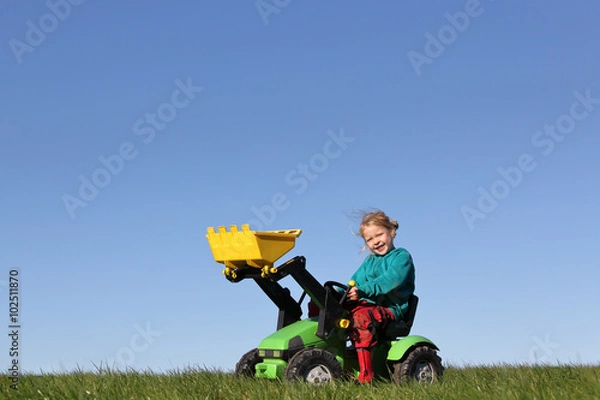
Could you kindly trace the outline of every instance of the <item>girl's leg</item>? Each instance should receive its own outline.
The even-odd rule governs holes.
[[[374,377],[374,372],[372,364],[372,359],[371,348],[377,344],[378,329],[384,328],[388,323],[394,319],[390,310],[384,307],[367,304],[358,304],[351,312],[351,328],[349,331],[349,336],[357,351],[360,373],[358,379],[361,383],[370,383]]]
[[[357,349],[357,353],[360,372],[357,380],[361,383],[371,383],[374,377],[374,372],[372,364],[372,354],[370,349],[364,348]]]

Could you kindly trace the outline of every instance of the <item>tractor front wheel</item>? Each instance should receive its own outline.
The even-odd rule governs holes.
[[[240,360],[236,365],[234,373],[235,377],[255,377],[255,368],[258,363],[262,362],[262,358],[259,356],[257,347],[249,351],[242,356]]]
[[[414,380],[420,383],[432,383],[441,379],[444,369],[440,358],[435,350],[426,346],[421,346],[413,349],[409,354],[404,361],[393,364],[393,378],[394,382],[399,384]]]
[[[308,348],[300,351],[291,358],[285,371],[285,378],[290,381],[295,381],[299,380],[310,384],[317,385],[325,384],[344,377],[345,374],[340,364],[333,354],[322,349],[314,348]]]

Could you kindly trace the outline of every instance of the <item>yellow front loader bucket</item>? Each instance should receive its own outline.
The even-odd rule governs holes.
[[[222,263],[226,266],[225,274],[232,269],[252,267],[268,271],[275,261],[292,249],[295,245],[295,239],[301,235],[301,229],[264,231],[252,231],[248,224],[243,224],[240,230],[233,224],[228,232],[225,226],[219,226],[216,231],[214,227],[209,227],[206,235],[214,257],[215,261]]]

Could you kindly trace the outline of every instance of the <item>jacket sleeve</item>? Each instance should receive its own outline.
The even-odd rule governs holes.
[[[385,295],[397,288],[410,285],[410,280],[414,278],[414,267],[412,259],[408,251],[400,248],[398,251],[390,255],[390,259],[386,260],[385,269],[379,276],[374,279],[368,280],[361,280],[358,288],[365,296],[374,300],[379,296]]]

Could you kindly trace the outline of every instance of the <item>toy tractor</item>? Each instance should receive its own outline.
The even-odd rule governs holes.
[[[350,322],[347,318],[348,311],[344,307],[348,286],[332,280],[321,284],[306,270],[306,259],[302,256],[297,256],[276,267],[273,263],[294,247],[296,238],[300,236],[302,230],[251,231],[249,225],[242,225],[240,230],[235,226],[231,226],[229,232],[223,225],[217,228],[209,227],[206,235],[215,260],[225,265],[224,275],[230,282],[239,282],[245,279],[253,279],[278,308],[277,330],[262,340],[257,347],[244,354],[236,365],[234,372],[236,376],[287,380],[299,380],[314,384],[319,384],[359,375],[357,352],[352,346],[345,331]],[[422,384],[440,380],[444,370],[435,344],[424,336],[409,335],[417,308],[418,298],[413,295],[409,301],[409,311],[406,321],[393,321],[380,333],[379,343],[373,350],[373,364],[377,378],[391,380],[398,384],[415,379]],[[304,291],[297,301],[293,298],[289,289],[280,285],[279,281],[290,275]],[[302,319],[302,303],[307,295],[318,310],[315,315]]]

